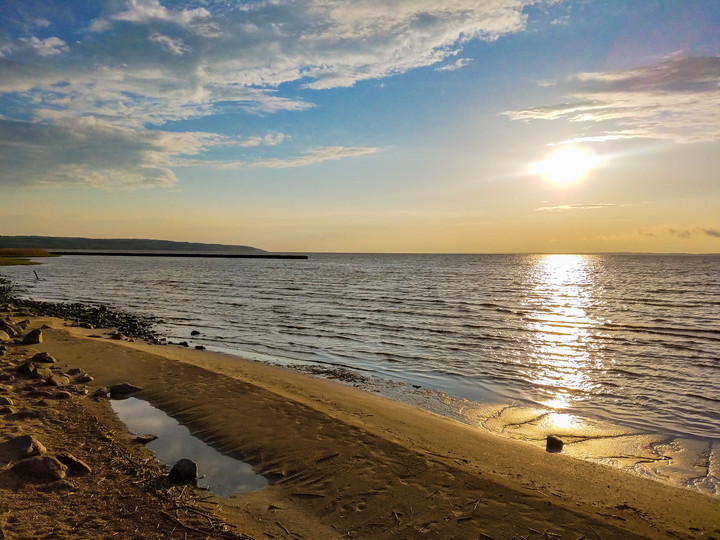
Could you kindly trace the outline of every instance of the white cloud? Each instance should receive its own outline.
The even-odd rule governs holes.
[[[568,82],[568,103],[506,112],[507,116],[514,120],[562,120],[599,126],[601,130],[598,134],[582,138],[582,140],[605,140],[625,138],[647,138],[666,139],[684,143],[720,140],[720,56],[694,57],[676,55],[665,59],[656,65],[615,72],[580,73]]]
[[[302,111],[313,107],[307,90],[352,86],[359,81],[388,76],[455,58],[469,40],[491,40],[526,28],[525,7],[539,0],[453,0],[441,3],[434,0],[272,0],[244,3],[219,1],[104,0],[96,20],[77,22],[80,12],[66,19],[74,21],[70,30],[78,39],[67,43],[57,37],[27,35],[57,12],[24,13],[22,20],[37,20],[32,28],[18,20],[4,23],[9,27],[16,22],[15,34],[8,33],[0,46],[0,96],[11,94],[20,111],[14,120],[33,118],[38,133],[61,132],[82,124],[92,119],[117,131],[103,139],[109,143],[132,133],[140,143],[153,147],[148,153],[136,149],[126,154],[126,166],[134,172],[125,177],[107,172],[113,169],[92,157],[111,153],[111,148],[87,147],[85,156],[51,138],[42,139],[48,146],[47,154],[63,166],[52,167],[50,158],[40,160],[55,174],[27,164],[25,173],[19,172],[20,162],[14,161],[19,178],[29,178],[28,170],[44,181],[55,177],[61,184],[81,175],[93,186],[103,183],[88,172],[95,166],[110,184],[161,185],[173,182],[172,172],[158,170],[154,160],[161,155],[167,164],[178,161],[174,150],[163,147],[158,131],[146,131],[146,125],[161,127],[169,122],[215,115],[228,110],[264,115],[285,111]],[[310,152],[301,157],[257,162],[255,166],[276,167],[299,166],[366,153],[370,150],[338,146]],[[279,144],[283,140],[257,135],[262,141],[245,137],[246,146]],[[457,69],[467,62],[461,58],[445,68]],[[203,144],[228,144],[205,137]],[[63,156],[62,147],[79,162]]]
[[[326,161],[343,159],[350,157],[356,157],[375,153],[379,150],[375,148],[351,147],[327,147],[325,148],[315,149],[302,156],[288,159],[273,159],[257,161],[250,164],[249,166],[265,168],[286,168],[308,166]]]
[[[436,71],[455,71],[464,67],[472,63],[471,59],[464,58],[460,58],[453,63],[449,64],[436,68]]]

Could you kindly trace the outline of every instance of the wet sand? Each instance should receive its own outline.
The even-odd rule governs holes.
[[[106,386],[123,380],[145,388],[140,396],[188,426],[193,433],[222,452],[252,464],[256,470],[274,483],[266,489],[216,499],[228,519],[252,537],[359,538],[479,538],[559,537],[563,538],[720,537],[720,500],[622,472],[614,468],[544,451],[536,446],[497,436],[461,423],[328,380],[313,378],[284,369],[210,352],[111,340],[103,333],[65,327],[62,321],[36,318],[32,325],[49,324],[55,328],[43,331],[44,341],[35,347],[48,352],[70,367],[82,367],[95,377],[94,386]]]

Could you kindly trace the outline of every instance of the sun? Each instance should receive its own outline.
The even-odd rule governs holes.
[[[557,184],[564,185],[572,184],[581,178],[589,171],[595,168],[599,165],[600,160],[592,151],[576,147],[565,147],[558,150],[553,153],[543,161],[534,165],[533,172],[543,175],[551,181]]]

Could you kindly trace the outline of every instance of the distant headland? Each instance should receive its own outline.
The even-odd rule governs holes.
[[[304,255],[273,253],[251,246],[184,242],[164,240],[142,239],[101,239],[77,237],[25,236],[0,236],[0,248],[28,249],[45,250],[54,255],[103,255],[193,257],[261,258],[308,258]]]

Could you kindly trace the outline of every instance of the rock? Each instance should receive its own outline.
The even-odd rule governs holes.
[[[83,461],[68,453],[57,455],[57,460],[67,467],[69,475],[74,476],[82,475],[91,473],[92,469]]]
[[[36,329],[31,331],[23,338],[22,343],[24,345],[30,345],[42,343],[42,330]]]
[[[68,377],[61,375],[53,374],[46,379],[46,384],[50,386],[60,387],[64,387],[70,383],[70,379]]]
[[[107,398],[107,393],[108,393],[107,389],[103,388],[99,388],[94,392],[92,397],[97,398]]]
[[[201,334],[201,332],[197,330],[193,330],[191,333],[191,336],[196,336]]]
[[[16,413],[16,409],[10,406],[3,406],[5,407],[0,407],[0,415],[11,415]]]
[[[189,347],[189,345],[187,341],[183,341],[178,343],[179,346],[188,347]]]
[[[194,483],[197,479],[197,465],[194,461],[184,458],[176,462],[168,475],[170,480],[175,483],[184,484]]]
[[[144,434],[146,435],[142,435],[135,437],[134,441],[144,445],[145,445],[157,439],[158,438],[156,435],[152,434]]]
[[[131,384],[126,382],[123,382],[112,385],[109,390],[111,398],[118,398],[127,397],[138,392],[142,390],[142,388]]]
[[[39,442],[36,438],[30,435],[24,435],[10,438],[3,444],[10,450],[20,459],[28,457],[44,455],[46,453],[46,449],[43,444]]]
[[[78,368],[72,368],[67,371],[67,375],[72,376],[84,375],[85,373],[86,372],[82,369]]]
[[[91,375],[84,374],[79,376],[74,380],[78,383],[86,383],[94,381],[94,379]]]
[[[58,391],[54,393],[53,393],[51,397],[57,399],[68,399],[72,396],[70,392],[64,391]]]
[[[6,341],[10,341],[12,338],[4,331],[0,330],[0,342]]]
[[[57,480],[62,480],[66,475],[67,467],[53,457],[47,456],[39,456],[20,461],[13,466],[10,470],[14,474],[25,477],[29,477],[35,480],[49,482]]]
[[[16,370],[16,372],[22,375],[29,376],[31,376],[36,367],[37,366],[33,363],[28,361],[20,365]]]
[[[199,350],[206,350],[206,347],[201,345],[198,345],[194,347],[196,348],[194,349]]]
[[[118,333],[117,332],[110,335],[110,339],[117,340],[124,340],[125,338],[124,334]]]
[[[62,491],[71,492],[76,490],[76,487],[70,482],[64,479],[62,480],[57,480],[47,485],[42,488],[43,491]]]
[[[557,437],[548,434],[546,441],[546,451],[553,453],[561,452],[564,444],[562,440]]]
[[[5,396],[0,396],[0,406],[2,406],[6,405],[11,406],[14,404],[12,400],[9,398]]]
[[[29,361],[36,363],[56,363],[56,359],[52,357],[49,353],[45,352],[40,352],[31,357]]]
[[[51,370],[47,368],[35,367],[31,374],[31,378],[38,379],[47,380],[54,375]]]

